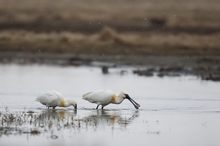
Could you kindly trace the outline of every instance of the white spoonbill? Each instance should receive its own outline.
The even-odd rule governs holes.
[[[129,95],[122,92],[116,93],[112,91],[98,91],[94,92],[89,92],[83,95],[83,99],[88,101],[92,103],[96,103],[97,105],[96,109],[98,109],[99,106],[102,105],[102,109],[107,105],[111,103],[114,104],[120,104],[124,99],[128,99],[134,106],[137,110],[140,106],[140,105],[132,99]]]
[[[52,107],[54,110],[57,106],[60,107],[65,107],[74,106],[75,109],[77,109],[77,103],[72,99],[64,99],[63,95],[60,93],[56,91],[51,91],[37,97],[36,100],[37,101],[49,108],[50,107]]]

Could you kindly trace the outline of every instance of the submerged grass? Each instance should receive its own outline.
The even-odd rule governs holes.
[[[54,136],[54,131],[62,131],[66,130],[71,131],[76,131],[92,129],[95,130],[101,125],[105,125],[111,127],[109,128],[119,125],[119,127],[125,127],[138,116],[138,113],[136,112],[131,115],[129,114],[121,117],[119,113],[107,111],[101,111],[92,112],[92,114],[82,116],[82,117],[77,116],[77,112],[62,110],[46,110],[39,112],[28,111],[12,112],[6,111],[0,113],[0,137],[6,135],[10,136],[11,135],[20,135],[24,134],[37,135],[44,133],[52,133],[51,137],[53,140]]]

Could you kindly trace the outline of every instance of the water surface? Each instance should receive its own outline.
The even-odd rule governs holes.
[[[203,146],[210,145],[214,146],[220,145],[220,141],[218,137],[220,133],[219,125],[220,121],[220,82],[202,81],[194,76],[172,77],[166,77],[162,78],[156,77],[142,77],[132,74],[132,68],[127,67],[110,69],[109,74],[102,74],[101,69],[97,67],[79,66],[78,67],[72,66],[67,67],[40,65],[22,65],[6,64],[0,66],[0,104],[1,112],[0,117],[1,121],[0,136],[0,145],[8,146],[15,145],[67,145],[65,146],[74,145],[104,145],[109,146],[114,145],[118,146],[123,145],[138,145],[143,146],[147,144],[151,145],[190,146],[198,145]],[[90,103],[81,99],[82,94],[93,90],[108,89],[119,91],[123,91],[127,93],[137,101],[141,106],[140,110],[136,110],[128,100],[119,105],[112,105],[106,106],[104,111],[100,110],[95,110],[96,105]],[[42,105],[36,102],[35,99],[38,95],[51,90],[57,90],[61,92],[68,98],[74,98],[78,103],[79,110],[75,111],[71,107],[66,109],[48,110]]]

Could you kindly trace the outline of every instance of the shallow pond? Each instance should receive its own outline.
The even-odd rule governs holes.
[[[1,110],[0,117],[0,145],[4,146],[21,145],[59,145],[70,146],[68,145],[97,146],[125,145],[129,146],[136,145],[142,146],[149,145],[191,146],[198,145],[203,146],[210,145],[214,146],[220,145],[220,141],[218,137],[220,133],[219,125],[220,121],[220,82],[202,81],[194,76],[172,77],[143,77],[132,74],[132,68],[127,67],[110,69],[108,74],[103,74],[99,67],[77,66],[70,66],[62,67],[58,66],[2,64],[0,67],[0,105]],[[95,110],[96,105],[90,103],[81,99],[81,95],[89,91],[99,90],[102,89],[108,89],[127,92],[132,97],[141,105],[140,110],[135,110],[133,106],[127,100],[119,105],[112,105],[106,106],[104,111],[100,110]],[[78,110],[74,111],[72,108],[52,110],[48,110],[34,99],[39,95],[49,90],[57,90],[64,94],[67,98],[74,98],[78,103]]]

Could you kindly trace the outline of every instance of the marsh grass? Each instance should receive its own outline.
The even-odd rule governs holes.
[[[2,0],[0,3],[0,52],[10,52],[53,53],[107,55],[175,55],[203,55],[207,56],[214,55],[219,55],[220,21],[219,10],[220,2],[217,0],[188,0],[184,1],[170,0],[162,1],[164,0],[138,0],[134,1],[128,0],[115,1],[101,0],[96,0],[92,1],[86,0],[79,1],[73,0],[39,0],[37,1],[23,0],[16,1],[12,0]]]
[[[65,131],[65,130],[74,132],[78,132],[82,130],[96,130],[100,126],[113,127],[117,126],[126,128],[126,126],[136,118],[138,117],[137,111],[130,115],[131,114],[125,115],[123,118],[118,112],[102,111],[93,112],[88,115],[84,115],[81,117],[77,116],[77,111],[55,110],[44,110],[39,112],[29,111],[18,111],[14,112],[8,111],[4,111],[0,113],[0,136],[7,135],[7,136],[14,135],[23,135],[21,134],[37,135],[45,133],[52,133],[51,138],[53,139],[55,135],[54,134],[55,131],[59,132],[60,131]]]
[[[42,52],[57,53],[88,54],[113,54],[130,55],[128,54],[145,55],[153,54],[160,55],[220,55],[220,33],[205,35],[174,34],[157,34],[151,33],[147,34],[125,33],[120,33],[110,28],[104,28],[101,32],[89,35],[85,34],[69,32],[61,32],[41,33],[26,31],[4,31],[0,33],[0,41],[1,51],[10,51],[27,52],[38,53]]]
[[[40,0],[36,1],[24,0],[17,1],[9,0],[2,0],[0,3],[0,22],[3,24],[9,24],[15,27],[22,27],[21,24],[29,24],[32,28],[36,27],[36,29],[42,29],[41,25],[49,29],[51,27],[57,26],[58,30],[62,27],[64,29],[78,27],[87,30],[92,29],[96,30],[101,28],[105,24],[114,26],[119,29],[123,26],[122,30],[133,26],[134,28],[141,27],[158,25],[174,27],[174,26],[187,27],[199,26],[208,27],[219,27],[220,23],[219,9],[220,3],[218,0],[184,0],[186,1],[168,0],[165,1],[161,0],[138,0],[134,1],[128,0],[115,1],[101,0],[95,0],[91,1],[87,0],[83,0],[79,1],[75,0]],[[89,23],[88,28],[84,27],[86,23]]]

